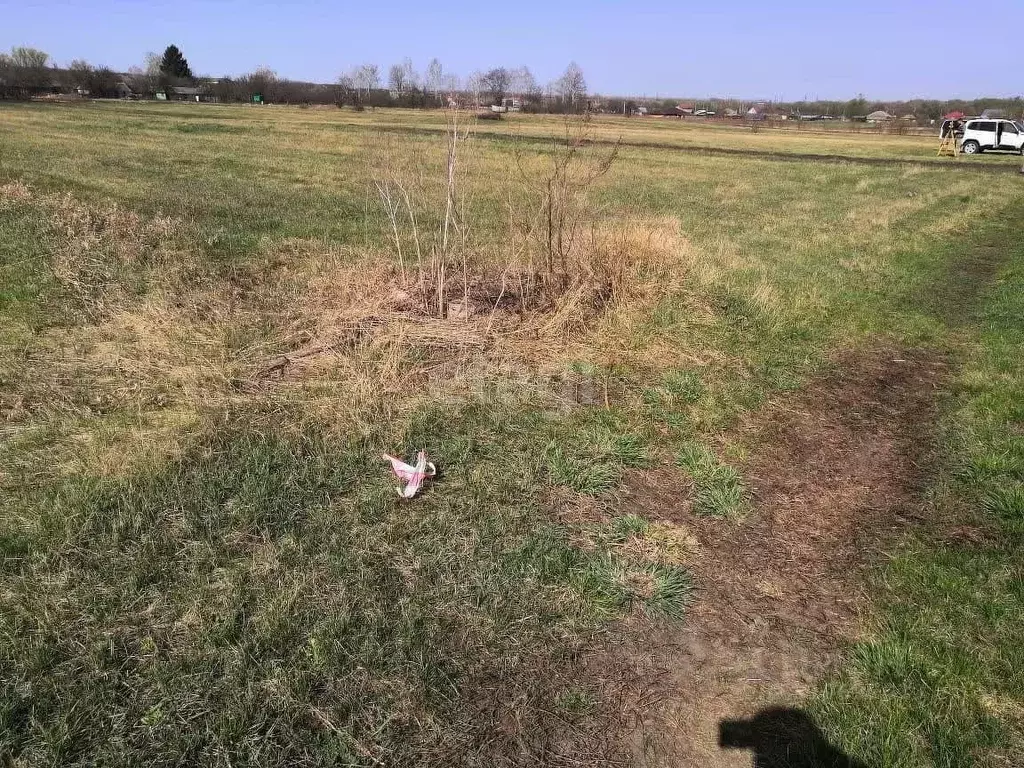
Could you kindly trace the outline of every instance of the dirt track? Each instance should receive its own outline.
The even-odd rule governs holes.
[[[923,479],[938,386],[947,368],[940,356],[926,352],[887,348],[840,359],[836,372],[792,398],[778,400],[764,411],[773,415],[750,436],[760,448],[746,470],[754,490],[757,511],[737,525],[692,515],[688,501],[665,491],[665,469],[634,475],[623,510],[688,528],[701,545],[690,564],[699,592],[683,627],[668,626],[639,633],[624,631],[593,668],[609,670],[598,686],[624,706],[625,724],[632,732],[635,763],[650,766],[750,766],[750,752],[719,748],[719,726],[724,720],[751,717],[764,706],[797,703],[826,668],[841,641],[855,635],[862,598],[863,566],[908,523]]]
[[[746,157],[754,159],[788,162],[809,162],[866,165],[879,167],[908,166],[939,170],[964,172],[1005,173],[1016,174],[1021,171],[1016,161],[998,164],[968,160],[871,157],[829,154],[788,152],[728,147],[711,147],[653,142],[635,142],[623,140],[594,139],[587,142],[596,145],[665,150],[702,155]],[[473,136],[496,140],[529,143],[540,143],[559,140],[556,136],[530,136],[476,129]],[[410,133],[416,135],[433,135],[444,132],[444,128],[404,126],[376,126],[371,129],[383,133]]]

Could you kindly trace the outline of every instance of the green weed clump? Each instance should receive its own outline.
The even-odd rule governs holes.
[[[692,441],[685,444],[677,453],[677,463],[688,472],[694,482],[694,509],[699,514],[720,517],[740,517],[749,509],[748,494],[740,474],[736,469],[721,461],[711,449],[699,443]]]
[[[627,432],[630,426],[621,424],[614,418],[598,417],[575,428],[570,424],[560,428],[557,438],[548,444],[546,454],[550,479],[554,484],[564,486],[584,495],[597,495],[613,488],[617,483],[624,469],[647,466],[649,460],[646,440],[639,434]]]
[[[580,572],[577,577],[581,588],[590,594],[598,595],[609,616],[624,611],[635,610],[653,618],[676,620],[682,619],[693,594],[693,582],[689,571],[681,566],[659,562],[653,562],[631,558],[613,550],[601,550],[598,555],[588,560],[586,569]]]

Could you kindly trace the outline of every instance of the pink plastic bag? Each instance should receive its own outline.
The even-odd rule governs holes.
[[[400,486],[396,488],[400,496],[410,500],[418,491],[426,478],[436,475],[436,468],[434,464],[428,461],[424,450],[417,453],[416,465],[412,466],[391,455],[384,454],[383,459],[389,461],[396,476],[407,483],[404,489]]]

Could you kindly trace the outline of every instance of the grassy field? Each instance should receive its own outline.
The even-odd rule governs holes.
[[[469,127],[448,194],[445,116],[417,112],[115,104],[2,106],[0,122],[0,758],[15,765],[407,765],[597,764],[636,757],[609,724],[613,705],[585,669],[595,647],[650,626],[686,626],[702,586],[692,573],[688,526],[638,515],[624,491],[635,476],[667,472],[699,518],[725,531],[759,515],[758,490],[744,474],[758,448],[747,427],[839,364],[837,352],[886,346],[937,351],[951,362],[918,524],[886,544],[891,557],[870,564],[872,605],[860,636],[806,701],[826,735],[870,766],[1014,765],[1024,752],[1024,659],[1017,639],[1024,624],[1024,444],[1020,355],[1024,190],[1016,175],[974,172],[976,164],[1013,166],[1020,158],[989,156],[930,167],[935,141],[909,137],[744,130],[605,118],[573,135],[626,143],[558,145],[564,122],[526,117]],[[425,448],[441,472],[413,502],[399,500],[379,454],[409,455]],[[760,158],[756,152],[825,154],[893,160],[885,165]],[[726,143],[752,154],[728,157],[674,151],[661,146],[714,147]],[[380,198],[388,192],[398,200],[394,224]],[[442,243],[447,200],[452,200],[451,235]],[[437,312],[431,279],[447,285]]]

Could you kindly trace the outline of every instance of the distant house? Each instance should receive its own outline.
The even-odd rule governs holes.
[[[726,118],[734,118],[739,117],[739,111],[735,109],[731,108],[726,108],[724,113]]]
[[[203,94],[203,89],[198,87],[184,86],[173,86],[169,88],[169,95],[172,100],[191,101],[199,102]]]
[[[765,120],[767,115],[767,111],[765,107],[760,105],[753,105],[745,112],[745,117],[750,120]]]
[[[681,103],[676,105],[675,110],[683,115],[690,114],[694,114],[695,110],[695,105],[690,103]]]
[[[158,100],[167,101],[215,102],[220,100],[208,91],[204,85],[198,86],[170,86],[166,88],[157,89],[153,96]]]
[[[866,119],[868,123],[884,122],[892,120],[893,116],[883,110],[877,110],[867,115]]]
[[[114,90],[118,98],[127,99],[137,98],[137,94],[135,92],[128,84],[122,81],[117,83]]]

